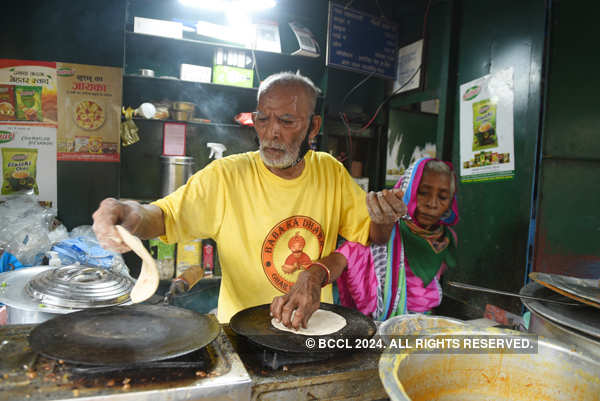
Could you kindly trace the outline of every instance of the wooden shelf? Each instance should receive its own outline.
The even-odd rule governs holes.
[[[224,123],[214,122],[207,123],[203,122],[197,122],[180,120],[168,119],[164,120],[160,119],[148,119],[140,117],[134,117],[133,120],[138,121],[144,121],[166,123],[184,123],[190,125],[212,127],[228,128],[253,129],[249,126],[245,126],[237,124]]]
[[[136,80],[140,79],[145,80],[156,82],[172,83],[174,85],[178,85],[195,86],[200,87],[230,90],[234,90],[238,92],[246,93],[255,96],[259,88],[252,88],[242,87],[212,83],[204,82],[187,81],[175,78],[158,77],[154,77],[144,76],[137,74],[124,74],[124,78],[129,79]]]
[[[274,55],[296,59],[311,60],[318,61],[321,59],[322,55],[318,57],[312,57],[273,52],[262,50],[257,50],[241,46],[237,46],[233,44],[227,43],[214,42],[192,39],[181,38],[181,39],[134,32],[130,31],[126,31],[126,36],[143,39],[154,40],[158,39],[173,42],[196,44],[200,46],[211,47],[222,47],[230,49],[243,50],[256,53],[254,55]]]

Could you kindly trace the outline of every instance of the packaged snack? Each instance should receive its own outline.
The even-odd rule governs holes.
[[[472,147],[472,151],[496,147],[498,146],[498,142],[496,130],[496,104],[487,99],[474,103],[473,104],[473,127],[474,131]]]
[[[184,271],[193,266],[201,266],[201,239],[196,239],[186,243],[177,243],[177,253],[176,276],[180,276]]]
[[[88,144],[88,148],[90,153],[94,153],[101,154],[103,149],[102,141],[102,137],[98,136],[90,136],[89,139]]]
[[[152,257],[156,260],[159,273],[159,280],[170,280],[174,277],[175,269],[175,251],[176,247],[175,244],[167,244],[157,238],[149,239],[149,247]]]
[[[6,195],[23,192],[39,194],[39,191],[36,179],[36,168],[38,149],[22,148],[2,148],[2,167],[3,181],[1,194]]]
[[[17,120],[32,121],[43,121],[41,101],[42,90],[42,86],[15,86],[16,110],[16,114]]]
[[[74,152],[87,153],[89,152],[89,137],[87,136],[77,136],[75,137],[74,148]]]
[[[16,116],[15,113],[14,90],[14,86],[10,85],[6,85],[0,84],[0,121],[15,120]]]

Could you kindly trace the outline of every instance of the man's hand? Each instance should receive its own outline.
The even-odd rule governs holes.
[[[142,239],[153,238],[164,234],[164,223],[161,209],[153,205],[142,205],[134,201],[120,201],[113,198],[107,198],[102,201],[99,207],[92,215],[94,222],[92,227],[100,244],[103,248],[112,250],[120,253],[124,253],[132,250],[124,244],[115,227],[117,225],[121,225],[131,233]]]
[[[396,221],[407,213],[407,207],[402,200],[403,192],[399,189],[395,189],[389,190],[385,189],[376,193],[372,191],[367,194],[367,208],[370,216],[373,223],[384,225],[394,224]]]
[[[315,311],[319,309],[320,303],[321,285],[325,278],[325,273],[321,267],[314,265],[307,270],[300,273],[296,282],[292,287],[288,294],[274,298],[270,310],[272,316],[288,328],[293,328],[297,330],[301,327],[306,328],[309,319]]]

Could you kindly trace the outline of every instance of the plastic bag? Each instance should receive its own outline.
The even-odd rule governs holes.
[[[0,249],[13,254],[24,266],[40,265],[44,255],[50,249],[52,242],[64,235],[66,230],[55,218],[57,212],[55,208],[48,208],[40,206],[35,196],[31,195],[21,195],[8,198],[0,206],[0,221],[4,222],[0,228]],[[55,229],[62,226],[58,232],[51,234]]]
[[[79,263],[83,265],[91,266],[109,269],[125,276],[129,276],[129,270],[124,261],[121,254],[104,249],[99,243],[93,231],[91,226],[78,226],[71,231],[70,237],[57,243],[52,247],[52,251],[57,252],[62,265]]]
[[[20,261],[15,257],[11,254],[7,252],[2,252],[0,258],[0,272],[4,272],[17,270],[24,267]]]

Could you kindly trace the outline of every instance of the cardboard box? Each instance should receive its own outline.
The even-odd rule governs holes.
[[[212,83],[234,86],[252,88],[253,86],[253,69],[249,69],[223,65],[213,65]]]
[[[210,67],[202,66],[187,64],[181,64],[180,77],[181,80],[197,82],[204,82],[208,83],[211,82],[211,75],[212,71]]]
[[[179,39],[183,39],[182,31],[183,33],[183,23],[138,17],[134,17],[134,32],[152,35]]]

